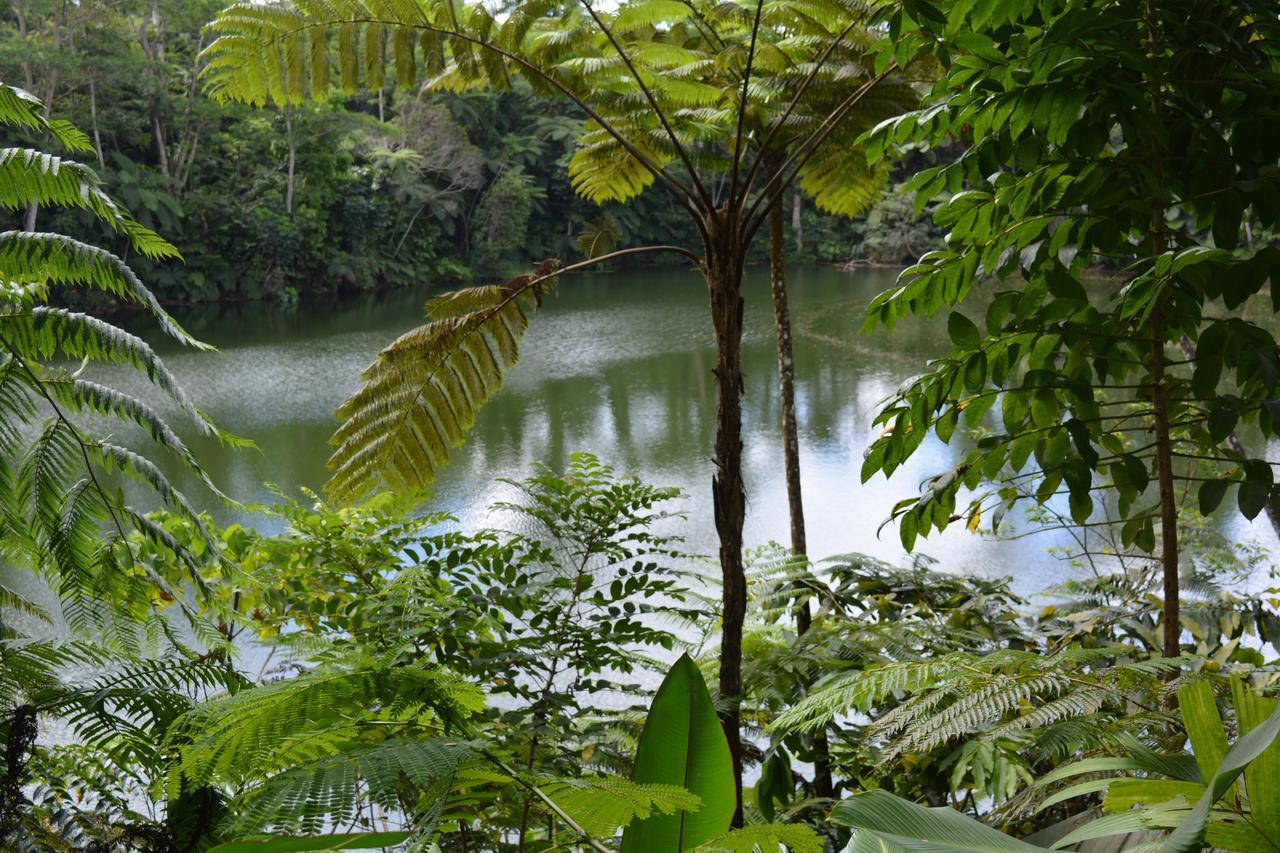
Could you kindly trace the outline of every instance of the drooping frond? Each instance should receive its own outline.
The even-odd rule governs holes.
[[[99,430],[125,427],[150,440],[150,447],[172,455],[209,488],[213,484],[176,432],[150,401],[84,376],[94,367],[121,367],[171,399],[201,434],[236,443],[199,412],[147,342],[91,314],[48,305],[52,288],[96,291],[146,308],[167,336],[198,349],[205,349],[178,325],[120,256],[56,233],[0,232],[0,508],[0,526],[8,558],[20,569],[39,573],[61,600],[62,614],[74,631],[96,627],[104,642],[136,646],[142,633],[155,638],[172,630],[161,611],[172,605],[186,614],[199,642],[213,637],[199,621],[186,593],[153,568],[134,566],[132,536],[156,539],[154,524],[126,502],[113,473],[134,477],[154,496],[203,527],[188,503],[144,450],[99,436]],[[36,149],[12,147],[0,150],[0,208],[15,210],[34,205],[83,211],[128,239],[131,250],[155,258],[177,257],[175,248],[141,225],[109,196],[90,167]],[[0,124],[55,140],[73,151],[91,150],[84,136],[66,123],[45,118],[43,104],[25,92],[0,83]],[[172,550],[194,591],[201,592],[200,558],[181,544]]]
[[[7,85],[0,85],[0,124],[11,126],[34,132],[38,135],[46,133],[64,148],[77,153],[88,153],[94,150],[88,136],[66,121],[47,118],[44,113],[44,104],[38,97],[20,88]]]
[[[400,337],[380,353],[376,362],[363,372],[364,386],[337,410],[344,422],[331,440],[336,448],[328,463],[335,473],[326,488],[335,500],[348,503],[362,498],[384,484],[399,492],[416,492],[429,485],[473,424],[477,410],[501,387],[505,372],[518,360],[520,340],[528,324],[528,310],[540,304],[541,296],[555,280],[558,261],[544,262],[535,274],[516,278],[506,284],[466,289],[442,296],[427,305],[428,322]]]
[[[680,787],[669,785],[635,783],[618,777],[589,777],[557,781],[540,785],[541,790],[576,821],[588,834],[598,838],[610,838],[618,830],[634,820],[646,818],[655,813],[670,814],[682,810],[696,810],[701,802],[699,797]]]
[[[182,329],[162,307],[152,293],[122,259],[107,251],[60,234],[16,231],[0,232],[0,269],[10,281],[60,285],[105,291],[121,299],[144,306],[157,321],[165,334],[195,349],[212,350],[210,346],[197,341]]]
[[[376,710],[389,719],[412,720],[417,731],[442,733],[455,727],[484,703],[475,687],[444,670],[423,666],[390,666],[365,664],[348,667],[332,667],[261,687],[245,690],[202,704],[180,718],[169,732],[169,743],[180,755],[169,773],[168,788],[176,793],[185,781],[199,787],[216,780],[232,785],[341,752],[341,746],[360,736],[360,713]]]
[[[152,258],[178,257],[176,248],[129,216],[101,189],[98,177],[88,166],[37,150],[21,148],[0,148],[0,207],[12,210],[22,209],[34,204],[77,208],[88,212],[127,236],[135,249]]]
[[[428,790],[478,758],[474,746],[464,741],[390,739],[367,746],[358,746],[291,767],[240,793],[229,803],[229,817],[220,828],[232,836],[259,831],[274,825],[297,826],[305,832],[319,832],[327,826],[347,823],[364,801],[396,812],[416,804],[407,798],[406,784],[415,792]]]
[[[91,677],[68,680],[31,693],[32,700],[45,713],[63,720],[83,742],[104,746],[108,759],[123,766],[135,762],[157,769],[162,765],[163,751],[154,734],[189,709],[200,695],[242,687],[241,677],[223,661],[207,658],[195,659],[177,654],[155,660],[132,661],[122,664],[107,659],[109,651],[80,643],[58,646],[60,665],[90,666],[107,671]]]
[[[170,397],[189,417],[196,428],[206,435],[218,434],[211,423],[191,402],[180,385],[151,347],[142,339],[92,315],[60,308],[37,306],[28,310],[6,310],[0,304],[0,334],[16,354],[27,353],[38,359],[65,358],[126,367],[142,375]]]

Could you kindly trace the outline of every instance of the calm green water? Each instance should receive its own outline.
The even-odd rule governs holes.
[[[701,553],[714,554],[715,540],[710,510],[711,450],[714,426],[713,343],[703,282],[693,271],[652,271],[570,277],[538,313],[526,338],[522,360],[499,395],[482,411],[472,435],[435,486],[435,507],[453,512],[467,527],[486,523],[488,505],[510,493],[496,478],[523,476],[537,460],[559,467],[573,451],[589,451],[652,482],[684,488],[688,540]],[[243,500],[269,499],[268,482],[289,490],[323,485],[333,409],[358,385],[359,372],[387,342],[419,321],[427,291],[304,305],[292,311],[263,305],[210,306],[177,313],[191,332],[220,348],[221,354],[207,355],[160,347],[168,363],[195,400],[222,425],[258,443],[261,453],[201,445],[202,457],[224,490]],[[815,557],[858,551],[897,561],[906,560],[893,527],[876,534],[895,501],[914,493],[920,479],[942,468],[956,450],[932,440],[892,479],[860,484],[859,468],[878,403],[948,346],[943,322],[905,322],[891,333],[862,334],[859,329],[869,299],[892,283],[896,271],[801,268],[792,273],[802,470],[810,549]],[[747,283],[744,426],[749,508],[746,533],[748,544],[787,540],[789,527],[781,454],[775,349],[766,269],[751,271]],[[1076,571],[1046,552],[1059,541],[1052,533],[999,542],[957,528],[917,546],[950,570],[1014,576],[1018,590],[1032,593]],[[1241,537],[1262,529],[1238,523]]]

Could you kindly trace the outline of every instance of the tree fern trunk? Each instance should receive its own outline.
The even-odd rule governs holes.
[[[745,515],[745,493],[742,471],[741,403],[743,391],[741,345],[743,328],[742,255],[739,232],[728,211],[722,209],[707,218],[707,239],[704,271],[708,285],[711,312],[716,335],[717,356],[714,371],[718,393],[717,425],[715,443],[715,471],[712,484],[715,523],[719,539],[723,605],[719,684],[721,722],[728,741],[733,762],[737,804],[733,825],[742,826],[742,750],[740,727],[742,640],[747,594],[743,560],[743,530]]]

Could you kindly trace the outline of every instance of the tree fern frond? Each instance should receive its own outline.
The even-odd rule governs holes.
[[[534,275],[522,276],[503,285],[465,289],[434,300],[428,306],[428,322],[393,341],[363,373],[364,386],[337,410],[344,422],[330,441],[336,448],[328,463],[335,472],[326,488],[336,501],[349,503],[364,497],[384,483],[401,492],[416,492],[428,486],[472,425],[477,411],[501,386],[506,370],[517,362],[519,342],[528,324],[527,310],[540,304],[542,294],[555,277],[559,262],[545,262]]]
[[[0,85],[0,124],[18,127],[41,134],[46,133],[65,148],[76,153],[88,153],[94,150],[88,137],[66,121],[47,118],[44,114],[44,105],[40,98],[20,88],[8,85]]]
[[[140,338],[91,315],[45,306],[37,306],[28,311],[0,312],[0,338],[13,352],[34,354],[43,360],[59,355],[74,360],[84,359],[128,367],[142,374],[174,400],[200,432],[207,436],[215,436],[233,444],[235,440],[220,431],[190,401],[176,379],[149,345]]]
[[[484,705],[477,688],[446,671],[422,666],[359,665],[307,673],[289,680],[238,692],[203,704],[179,719],[170,731],[169,742],[181,755],[167,776],[170,791],[180,790],[183,779],[199,787],[219,778],[233,784],[257,774],[281,770],[279,757],[291,758],[290,741],[303,737],[310,731],[332,727],[337,722],[346,723],[364,709],[379,708],[389,712],[409,708],[422,728],[430,722],[442,729],[451,729]]]
[[[102,190],[96,172],[83,164],[33,149],[3,148],[0,152],[0,207],[15,210],[26,208],[32,204],[77,208],[88,212],[127,236],[135,249],[152,258],[179,257],[176,248],[131,218]]]
[[[210,351],[214,348],[191,337],[161,306],[156,298],[122,259],[105,250],[56,233],[9,231],[0,233],[0,266],[11,279],[44,282],[102,290],[122,299],[143,305],[158,322],[165,334],[195,349]]]
[[[882,163],[874,167],[868,165],[865,152],[859,147],[827,146],[805,166],[800,175],[800,187],[813,198],[816,206],[823,211],[842,216],[853,217],[867,210],[880,198],[889,171]]]
[[[701,804],[700,798],[683,788],[674,785],[642,784],[616,777],[588,777],[554,781],[538,785],[556,804],[577,821],[588,834],[600,838],[610,838],[618,829],[627,825],[633,820],[646,818],[655,813],[670,814],[680,810],[695,811]]]
[[[822,684],[810,695],[782,714],[768,727],[769,731],[783,732],[810,731],[828,723],[837,716],[856,710],[865,710],[894,693],[915,691],[935,683],[955,669],[955,661],[945,658],[936,660],[899,663],[838,676],[826,684]]]
[[[405,810],[414,802],[405,800],[411,792],[427,791],[438,781],[450,778],[457,770],[478,759],[473,745],[460,741],[394,739],[347,750],[294,766],[237,795],[230,803],[230,815],[220,828],[232,836],[261,830],[275,824],[296,825],[306,832],[320,832],[325,827],[350,821],[360,801],[364,798],[389,810]]]

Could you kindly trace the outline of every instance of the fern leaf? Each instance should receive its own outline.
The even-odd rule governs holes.
[[[38,133],[47,133],[66,149],[76,153],[88,153],[94,150],[89,138],[66,121],[47,119],[44,114],[44,104],[38,97],[20,88],[8,85],[0,85],[0,124],[13,126]]]
[[[377,361],[363,372],[364,386],[337,410],[344,422],[331,440],[336,449],[328,462],[334,473],[326,489],[337,502],[351,503],[384,486],[403,492],[419,491],[429,485],[473,424],[477,409],[500,389],[505,371],[517,362],[519,342],[528,324],[527,309],[537,306],[546,287],[554,279],[558,262],[545,262],[536,274],[521,277],[502,285],[466,289],[432,301],[428,307],[428,322],[400,337],[380,353]]]
[[[304,832],[318,832],[329,826],[350,821],[361,799],[365,797],[386,809],[403,810],[408,804],[403,799],[406,783],[419,791],[429,789],[438,781],[449,778],[460,768],[476,759],[476,751],[466,742],[397,739],[348,750],[290,768],[245,791],[230,802],[230,816],[219,828],[232,836],[281,824],[300,827]]]
[[[793,853],[821,853],[825,848],[824,842],[812,828],[801,824],[758,824],[743,827],[706,842],[695,848],[695,853],[769,853],[778,853],[783,850]]]
[[[195,340],[162,308],[155,297],[123,260],[112,253],[59,234],[34,232],[7,231],[0,234],[0,266],[11,279],[44,282],[102,290],[122,299],[142,305],[156,318],[165,334],[195,349],[210,351],[214,348]]]
[[[365,708],[412,709],[421,728],[432,722],[441,729],[454,726],[484,705],[476,688],[450,673],[422,666],[398,667],[359,665],[308,673],[289,680],[247,690],[207,702],[180,718],[170,730],[169,741],[181,756],[168,775],[169,791],[180,791],[183,779],[199,787],[219,778],[234,783],[257,774],[279,771],[298,756],[292,743],[312,731],[328,729],[339,723],[350,725],[350,714]],[[313,749],[332,749],[332,745],[317,744]]]
[[[98,177],[90,168],[80,163],[32,149],[0,148],[0,207],[15,210],[26,208],[32,204],[77,208],[88,212],[128,237],[135,249],[153,258],[179,257],[176,248],[131,218],[101,189]]]
[[[590,835],[603,838],[611,837],[619,829],[638,819],[644,819],[655,813],[670,814],[683,810],[688,811],[696,810],[701,803],[700,798],[679,786],[635,783],[618,777],[600,777],[562,780],[539,785],[542,791],[575,820]]]

